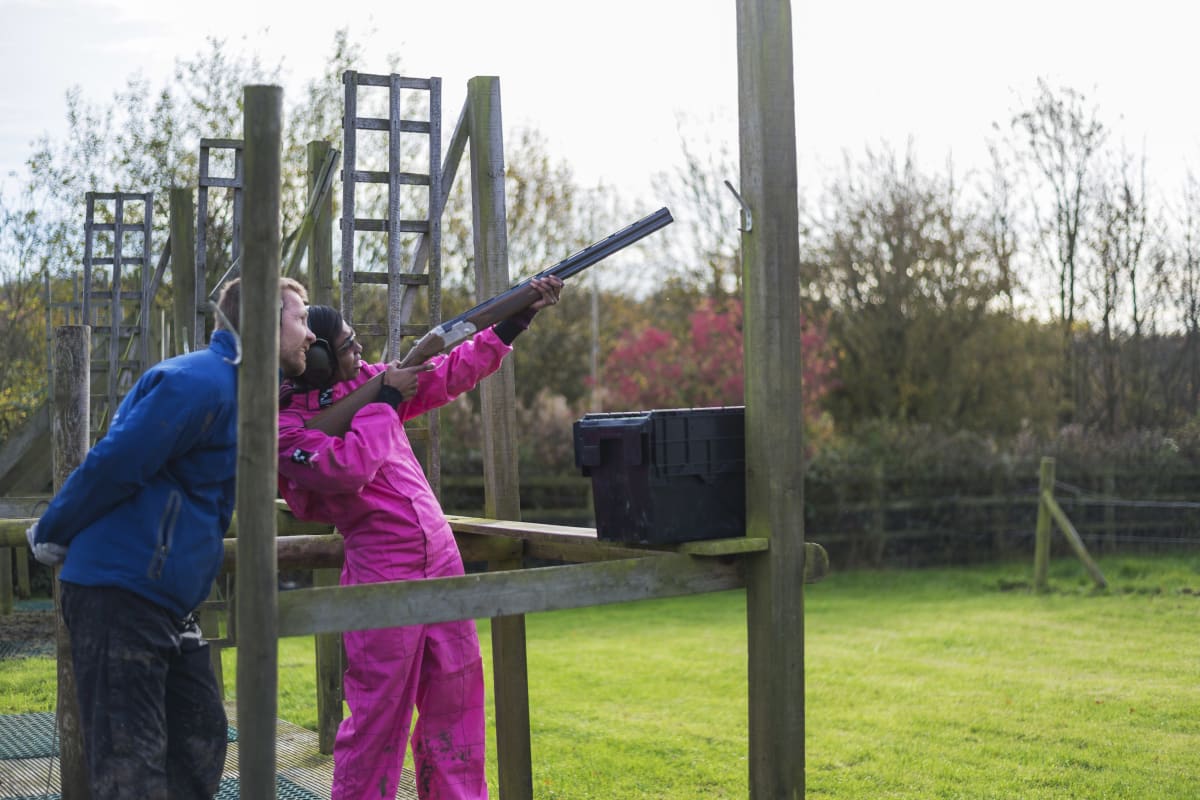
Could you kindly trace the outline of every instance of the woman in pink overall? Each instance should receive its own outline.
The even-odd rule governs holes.
[[[279,421],[279,484],[282,495],[298,518],[333,523],[344,538],[342,585],[463,575],[463,564],[450,528],[406,436],[402,422],[448,403],[498,369],[516,336],[540,308],[556,302],[562,281],[552,278],[534,283],[542,296],[532,307],[419,367],[401,368],[396,363],[363,365],[362,349],[336,309],[319,306],[309,308],[309,325],[333,363],[333,377],[306,372],[289,401],[281,402]],[[422,798],[486,798],[484,686],[480,648],[473,619],[452,622],[343,633],[347,664],[343,690],[351,714],[340,725],[334,746],[333,800],[395,798],[415,706],[419,714],[412,741],[418,795]],[[304,428],[304,422],[380,372],[386,372],[378,399],[360,410],[343,438]]]

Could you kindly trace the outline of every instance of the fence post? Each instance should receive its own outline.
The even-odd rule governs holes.
[[[343,672],[344,668],[342,638],[340,633],[314,635],[317,694],[318,736],[318,751],[325,755],[331,755],[338,728],[343,718]],[[339,586],[341,569],[326,568],[312,570],[314,587]]]
[[[238,632],[236,685],[239,733],[240,796],[258,799],[276,795],[276,723],[278,707],[277,526],[275,505],[277,456],[278,312],[279,307],[282,108],[282,91],[279,86],[253,85],[244,87],[244,223],[242,227],[241,314],[242,363],[238,384],[237,534],[236,613]]]
[[[885,492],[884,467],[882,459],[877,458],[872,464],[871,473],[871,498],[870,563],[872,567],[882,566],[884,553],[886,548],[886,518],[884,506],[886,497]]]
[[[1034,591],[1043,592],[1047,589],[1047,574],[1050,551],[1050,539],[1052,531],[1051,512],[1042,498],[1046,492],[1053,492],[1055,477],[1055,459],[1043,456],[1040,467],[1035,547],[1034,582]]]
[[[1115,494],[1115,477],[1114,470],[1111,464],[1105,464],[1103,476],[1103,492],[1105,503],[1103,511],[1105,531],[1105,552],[1112,553],[1116,551],[1117,531],[1116,532],[1115,508],[1111,502]]]
[[[799,252],[795,101],[791,4],[785,0],[738,0],[736,15],[738,71],[740,187],[746,211],[741,236],[744,313],[746,514],[747,536],[769,538],[769,550],[746,559],[746,575],[749,797],[756,799],[805,797],[805,684],[803,583],[795,577],[803,574],[806,552],[804,537],[804,426],[793,423],[802,393],[799,302],[801,281]]]
[[[171,250],[172,298],[174,323],[171,341],[171,355],[181,354],[191,349],[191,343],[198,341],[196,331],[191,329],[199,317],[196,307],[197,281],[195,254],[195,213],[192,190],[188,188],[171,188],[169,195],[169,215]]]
[[[90,421],[90,325],[70,325],[56,328],[54,332],[54,350],[52,439],[53,455],[53,489],[57,492],[75,468],[81,464],[88,449]],[[85,762],[79,709],[68,634],[62,619],[58,573],[60,568],[55,568],[54,591],[56,635],[57,687],[56,725],[59,739],[61,800],[84,800],[90,796]]]
[[[8,615],[14,612],[14,603],[13,558],[15,548],[3,547],[0,551],[0,615]]]
[[[31,589],[29,569],[29,550],[25,547],[18,547],[13,550],[16,556],[16,586],[17,596],[28,599],[31,595]]]
[[[333,250],[333,192],[329,191],[319,207],[308,246],[308,288],[311,304],[334,305]],[[308,170],[308,190],[310,195],[316,189],[320,174],[331,147],[328,142],[321,140],[309,141],[307,148]]]
[[[474,76],[468,81],[469,137],[471,153],[470,170],[474,212],[474,241],[476,286],[480,301],[509,285],[500,82],[495,76]],[[491,619],[499,794],[506,800],[526,800],[533,797],[532,766],[525,619],[523,615],[510,615]],[[500,519],[520,519],[520,507],[515,408],[515,375],[513,363],[508,361],[480,387],[484,458],[485,515]],[[505,558],[490,559],[489,570],[521,567],[519,548]]]

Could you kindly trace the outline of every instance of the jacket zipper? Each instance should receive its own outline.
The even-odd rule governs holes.
[[[147,574],[150,579],[156,581],[160,579],[172,544],[174,532],[182,506],[182,494],[177,490],[172,490],[169,494],[159,526],[156,547]]]

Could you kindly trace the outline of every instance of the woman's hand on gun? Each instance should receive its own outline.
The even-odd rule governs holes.
[[[427,363],[401,368],[399,358],[389,363],[383,378],[383,383],[397,390],[405,401],[410,400],[416,393],[418,386],[420,373],[434,369],[434,364]]]

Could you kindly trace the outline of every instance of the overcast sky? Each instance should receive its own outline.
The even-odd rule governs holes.
[[[686,118],[692,135],[727,140],[736,153],[736,40],[734,0],[608,0],[592,3],[551,0],[434,0],[311,4],[285,0],[207,0],[202,4],[152,0],[0,0],[0,174],[21,169],[35,136],[64,134],[64,93],[76,84],[91,102],[105,102],[138,69],[159,86],[178,57],[192,57],[211,35],[228,40],[229,48],[259,52],[268,64],[284,57],[284,90],[298,91],[331,49],[334,31],[345,26],[370,54],[361,71],[385,72],[387,52],[400,54],[405,75],[442,77],[448,135],[472,75],[500,75],[505,126],[530,125],[543,132],[553,153],[569,161],[584,185],[603,180],[653,203],[653,174],[679,166],[677,119]],[[821,167],[884,141],[902,148],[911,137],[924,164],[937,168],[950,152],[961,166],[981,163],[990,127],[1032,95],[1038,76],[1084,91],[1135,150],[1145,146],[1154,178],[1169,184],[1200,161],[1200,116],[1195,95],[1194,39],[1200,12],[1180,0],[1007,0],[1001,4],[963,0],[830,0],[792,3],[799,164],[802,183],[817,181]]]

